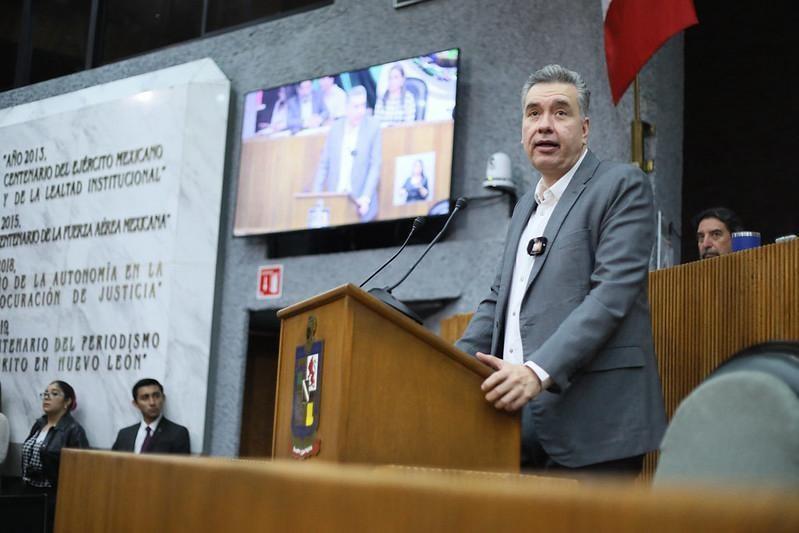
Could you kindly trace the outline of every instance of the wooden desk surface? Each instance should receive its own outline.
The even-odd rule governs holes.
[[[643,532],[741,532],[748,531],[793,532],[799,530],[799,494],[750,489],[727,490],[680,487],[654,490],[636,484],[613,482],[580,483],[534,476],[358,466],[327,463],[299,463],[288,461],[245,461],[219,458],[163,456],[79,450],[63,451],[55,531],[62,533],[151,532],[188,533],[266,531],[520,531],[544,529],[549,532],[584,531]]]

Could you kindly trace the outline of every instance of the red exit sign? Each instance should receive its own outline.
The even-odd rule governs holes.
[[[280,263],[276,265],[268,265],[259,267],[258,276],[258,284],[257,299],[273,299],[282,297],[282,289],[283,267]]]

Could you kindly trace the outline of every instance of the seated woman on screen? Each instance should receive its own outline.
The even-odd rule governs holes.
[[[383,123],[390,123],[411,122],[415,120],[416,104],[414,96],[407,89],[405,83],[405,75],[404,70],[401,65],[396,64],[391,67],[389,74],[388,88],[377,100],[375,108],[375,116]]]
[[[424,173],[423,164],[421,160],[416,160],[413,165],[412,170],[412,174],[408,177],[403,185],[403,189],[405,193],[405,202],[410,202],[426,200],[429,195],[428,181]]]
[[[270,132],[275,133],[287,129],[288,125],[288,105],[287,90],[285,86],[283,86],[278,89],[277,99],[273,107],[270,122]]]

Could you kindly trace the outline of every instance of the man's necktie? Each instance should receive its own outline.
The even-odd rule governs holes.
[[[146,435],[142,444],[141,448],[140,453],[144,453],[149,450],[152,438],[152,431],[150,426],[146,426],[145,431],[146,429]]]

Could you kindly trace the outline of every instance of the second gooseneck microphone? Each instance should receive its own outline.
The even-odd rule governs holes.
[[[467,205],[467,200],[462,197],[457,199],[455,206],[452,212],[441,230],[430,243],[421,255],[401,279],[390,287],[380,288],[372,288],[368,292],[386,304],[394,308],[415,321],[420,324],[423,323],[422,319],[411,309],[392,295],[391,291],[401,284],[410,274],[432,247],[443,235],[456,213]],[[421,218],[417,218],[414,222],[414,226],[405,242],[396,253],[392,257],[361,285],[362,286],[371,279],[394,259],[402,250],[406,245],[410,239],[411,234],[421,225]]]
[[[364,281],[358,286],[361,288],[372,279],[394,260],[402,251],[406,247],[412,236],[416,231],[424,225],[425,221],[424,217],[416,217],[413,222],[412,228],[404,242],[394,255],[390,258],[381,266]]]
[[[459,197],[456,202],[453,210],[443,227],[412,266],[401,279],[391,286],[386,288],[386,292],[390,293],[404,281],[413,271],[419,263],[444,234],[455,215],[460,209],[464,209],[468,203],[467,199],[463,197]]]

